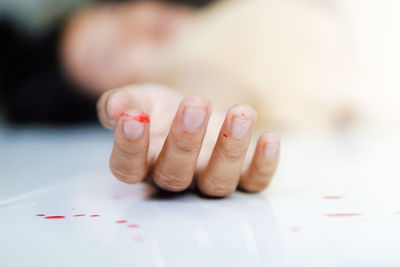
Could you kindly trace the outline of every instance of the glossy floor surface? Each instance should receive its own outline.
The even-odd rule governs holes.
[[[161,193],[147,184],[127,185],[116,181],[110,174],[107,167],[112,140],[112,133],[96,127],[56,128],[13,128],[0,126],[0,266],[170,266],[400,266],[400,175],[399,160],[400,142],[395,135],[355,134],[295,134],[282,137],[283,143],[282,159],[279,171],[269,189],[260,194],[237,193],[225,199],[206,199],[191,191],[177,195]]]

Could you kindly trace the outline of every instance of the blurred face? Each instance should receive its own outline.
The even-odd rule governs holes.
[[[96,96],[105,90],[131,83],[148,81],[160,65],[161,55],[165,46],[189,21],[193,14],[191,10],[181,7],[169,5],[154,1],[140,1],[142,2],[123,3],[89,8],[82,11],[72,17],[66,28],[62,42],[62,60],[67,72],[73,81],[91,90]]]

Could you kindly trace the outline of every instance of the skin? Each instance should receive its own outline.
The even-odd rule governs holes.
[[[64,32],[61,48],[61,55],[66,74],[87,93],[100,98],[97,105],[100,122],[106,127],[114,130],[114,144],[110,159],[110,171],[121,181],[127,183],[138,183],[150,176],[155,185],[165,190],[176,192],[182,191],[195,184],[204,195],[215,197],[229,196],[238,186],[249,192],[259,192],[268,186],[278,164],[280,142],[278,137],[271,133],[264,133],[258,139],[255,152],[248,150],[252,135],[252,131],[257,115],[253,108],[245,104],[232,105],[225,113],[221,112],[222,106],[215,107],[213,113],[210,100],[200,96],[184,96],[176,91],[156,84],[142,84],[153,81],[162,67],[166,67],[164,49],[182,29],[189,25],[194,15],[193,11],[183,7],[168,5],[153,0],[110,5],[102,5],[81,10],[71,18]],[[243,131],[243,126],[249,126],[248,131]],[[193,110],[189,118],[184,115]],[[202,80],[206,74],[202,71]]]
[[[154,183],[160,188],[168,191],[177,192],[185,190],[195,183],[201,192],[208,196],[215,197],[224,197],[233,193],[238,186],[249,192],[259,192],[267,187],[276,170],[279,158],[280,139],[272,133],[264,133],[259,137],[254,153],[247,153],[252,134],[252,129],[257,115],[253,108],[245,104],[233,105],[227,112],[221,128],[213,127],[207,127],[212,119],[219,120],[222,114],[212,114],[211,104],[206,98],[199,96],[184,97],[173,90],[155,84],[127,86],[108,91],[101,96],[97,104],[99,119],[105,127],[115,129],[114,144],[110,159],[110,168],[112,172],[120,181],[131,184],[142,182],[150,172]],[[204,111],[204,119],[197,128],[188,130],[184,122],[185,111],[191,108]],[[250,121],[250,129],[235,138],[234,120]],[[124,131],[124,125],[133,121],[136,128],[144,128],[140,135],[131,136]],[[247,156],[250,163],[248,167],[242,167]],[[149,121],[137,118],[149,116]],[[216,141],[215,146],[210,145]]]

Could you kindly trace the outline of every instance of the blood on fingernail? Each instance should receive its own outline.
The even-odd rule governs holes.
[[[226,139],[228,136],[228,134],[224,133],[223,133],[223,135]]]
[[[141,113],[138,115],[132,115],[126,112],[125,112],[121,114],[121,118],[122,116],[127,117],[133,119],[139,122],[145,123],[149,123],[150,121],[149,116],[143,112],[139,112]]]

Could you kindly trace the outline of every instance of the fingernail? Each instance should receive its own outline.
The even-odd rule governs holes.
[[[188,107],[184,109],[183,120],[183,124],[184,126],[187,130],[192,132],[198,130],[202,125],[204,121],[206,116],[206,112],[205,109],[201,108]]]
[[[252,120],[250,119],[242,119],[234,118],[232,121],[231,131],[233,136],[236,138],[241,139],[248,135],[252,122]]]
[[[269,145],[264,145],[263,150],[263,154],[265,158],[269,160],[275,157],[276,153],[277,153],[279,148],[278,144],[267,144]]]
[[[126,120],[124,121],[123,130],[125,137],[129,139],[137,139],[141,137],[144,131],[144,125],[143,123],[132,119],[133,120]]]

